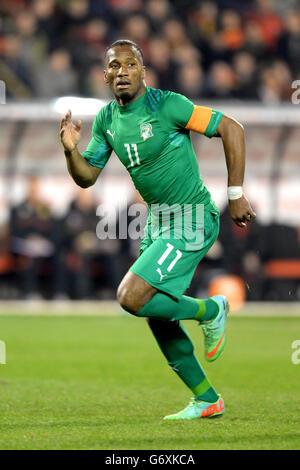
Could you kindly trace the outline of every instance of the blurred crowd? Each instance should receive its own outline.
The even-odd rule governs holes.
[[[0,233],[0,299],[49,299],[53,300],[70,299],[75,300],[115,299],[117,286],[139,254],[140,239],[127,236],[122,225],[123,236],[120,236],[119,224],[121,220],[126,221],[126,230],[132,223],[141,234],[146,221],[147,211],[139,211],[135,216],[129,217],[133,212],[128,210],[132,203],[142,203],[138,195],[120,210],[115,225],[102,217],[104,213],[96,210],[100,203],[96,199],[92,188],[79,190],[62,217],[55,216],[50,206],[41,196],[41,180],[33,176],[28,179],[27,195],[24,200],[15,206],[11,207],[8,225]],[[201,298],[207,297],[211,283],[220,276],[235,276],[240,279],[248,301],[292,301],[300,299],[300,228],[274,223],[262,225],[255,219],[245,230],[234,225],[227,208],[222,211],[219,238],[198,266],[187,294]],[[100,220],[106,232],[106,225],[112,227],[111,237],[100,239],[98,229]]]
[[[275,103],[289,101],[292,93],[291,83],[300,75],[300,0],[206,0],[200,1],[182,0],[0,0],[0,77],[6,84],[8,99],[47,99],[64,95],[77,95],[108,99],[111,95],[103,81],[103,57],[105,49],[112,41],[121,38],[131,39],[139,44],[144,51],[148,85],[180,92],[195,100],[204,98],[213,99],[259,100],[266,103]]]
[[[96,199],[92,188],[78,190],[63,215],[59,217],[53,213],[50,205],[41,195],[41,180],[34,175],[28,178],[26,197],[22,202],[11,207],[8,224],[0,231],[0,298],[19,299],[96,299],[115,298],[117,286],[138,254],[139,242],[125,237],[119,240],[119,219],[122,215],[109,222],[109,227],[115,227],[108,238],[100,239],[97,234],[97,225],[102,219],[104,233],[107,229],[107,213],[103,213],[101,218],[97,214],[97,209],[101,203]],[[126,221],[130,224],[130,216]]]

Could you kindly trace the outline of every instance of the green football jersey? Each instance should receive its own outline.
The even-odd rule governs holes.
[[[190,131],[185,128],[193,112],[194,104],[184,96],[170,91],[164,91],[147,87],[145,93],[135,101],[123,106],[118,105],[114,100],[102,108],[94,120],[91,140],[83,154],[90,164],[103,169],[113,150],[129,172],[137,190],[148,205],[155,204],[179,205],[188,204],[208,204],[211,200],[210,194],[204,185],[200,175],[197,159],[191,142]],[[214,119],[210,122],[205,135],[212,137],[215,133],[223,113],[214,112]]]

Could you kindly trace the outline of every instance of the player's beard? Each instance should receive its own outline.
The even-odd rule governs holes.
[[[119,93],[118,97],[122,102],[123,105],[125,105],[129,103],[134,97],[136,95],[133,95],[127,92],[124,92],[120,94]]]
[[[140,91],[142,87],[143,83],[144,82],[141,82],[139,87],[138,88],[134,93],[130,93],[127,91],[121,91],[119,95],[118,94],[118,99],[120,99],[121,100],[123,105],[125,105],[132,101],[133,101]]]

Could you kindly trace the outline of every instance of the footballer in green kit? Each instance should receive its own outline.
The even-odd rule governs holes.
[[[77,148],[81,133],[81,122],[73,123],[70,109],[61,121],[60,138],[64,149],[69,173],[79,186],[88,187],[94,184],[113,151],[127,169],[137,190],[148,205],[149,214],[139,256],[121,282],[117,292],[118,301],[125,310],[134,315],[146,318],[156,340],[168,363],[194,395],[188,406],[177,413],[165,416],[164,420],[185,420],[222,415],[225,410],[224,399],[215,390],[194,353],[194,346],[180,321],[187,319],[196,321],[201,325],[204,336],[205,360],[215,361],[223,351],[226,341],[226,318],[229,308],[228,301],[222,294],[206,299],[197,299],[183,295],[191,282],[195,269],[217,238],[219,230],[219,212],[201,178],[195,153],[191,142],[190,131],[198,132],[211,138],[216,136],[222,138],[228,172],[228,193],[230,214],[237,225],[243,228],[255,215],[242,189],[244,175],[245,155],[244,132],[241,125],[221,112],[207,107],[196,106],[187,98],[179,94],[147,87],[142,51],[137,44],[127,40],[118,40],[106,49],[104,79],[114,94],[114,100],[102,108],[94,120],[91,140],[83,154]]]

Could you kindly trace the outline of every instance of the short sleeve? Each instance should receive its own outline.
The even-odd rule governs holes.
[[[184,128],[188,122],[192,114],[194,107],[194,105],[189,99],[182,95],[177,93],[169,92],[165,99],[163,103],[163,108],[162,112],[166,122],[170,123],[172,127]]]
[[[103,131],[103,127],[101,123],[101,114],[99,113],[96,117],[93,123],[92,132],[92,138],[89,143],[86,149],[81,155],[92,165],[100,168],[104,168],[112,152],[112,148],[108,142],[105,135]]]

